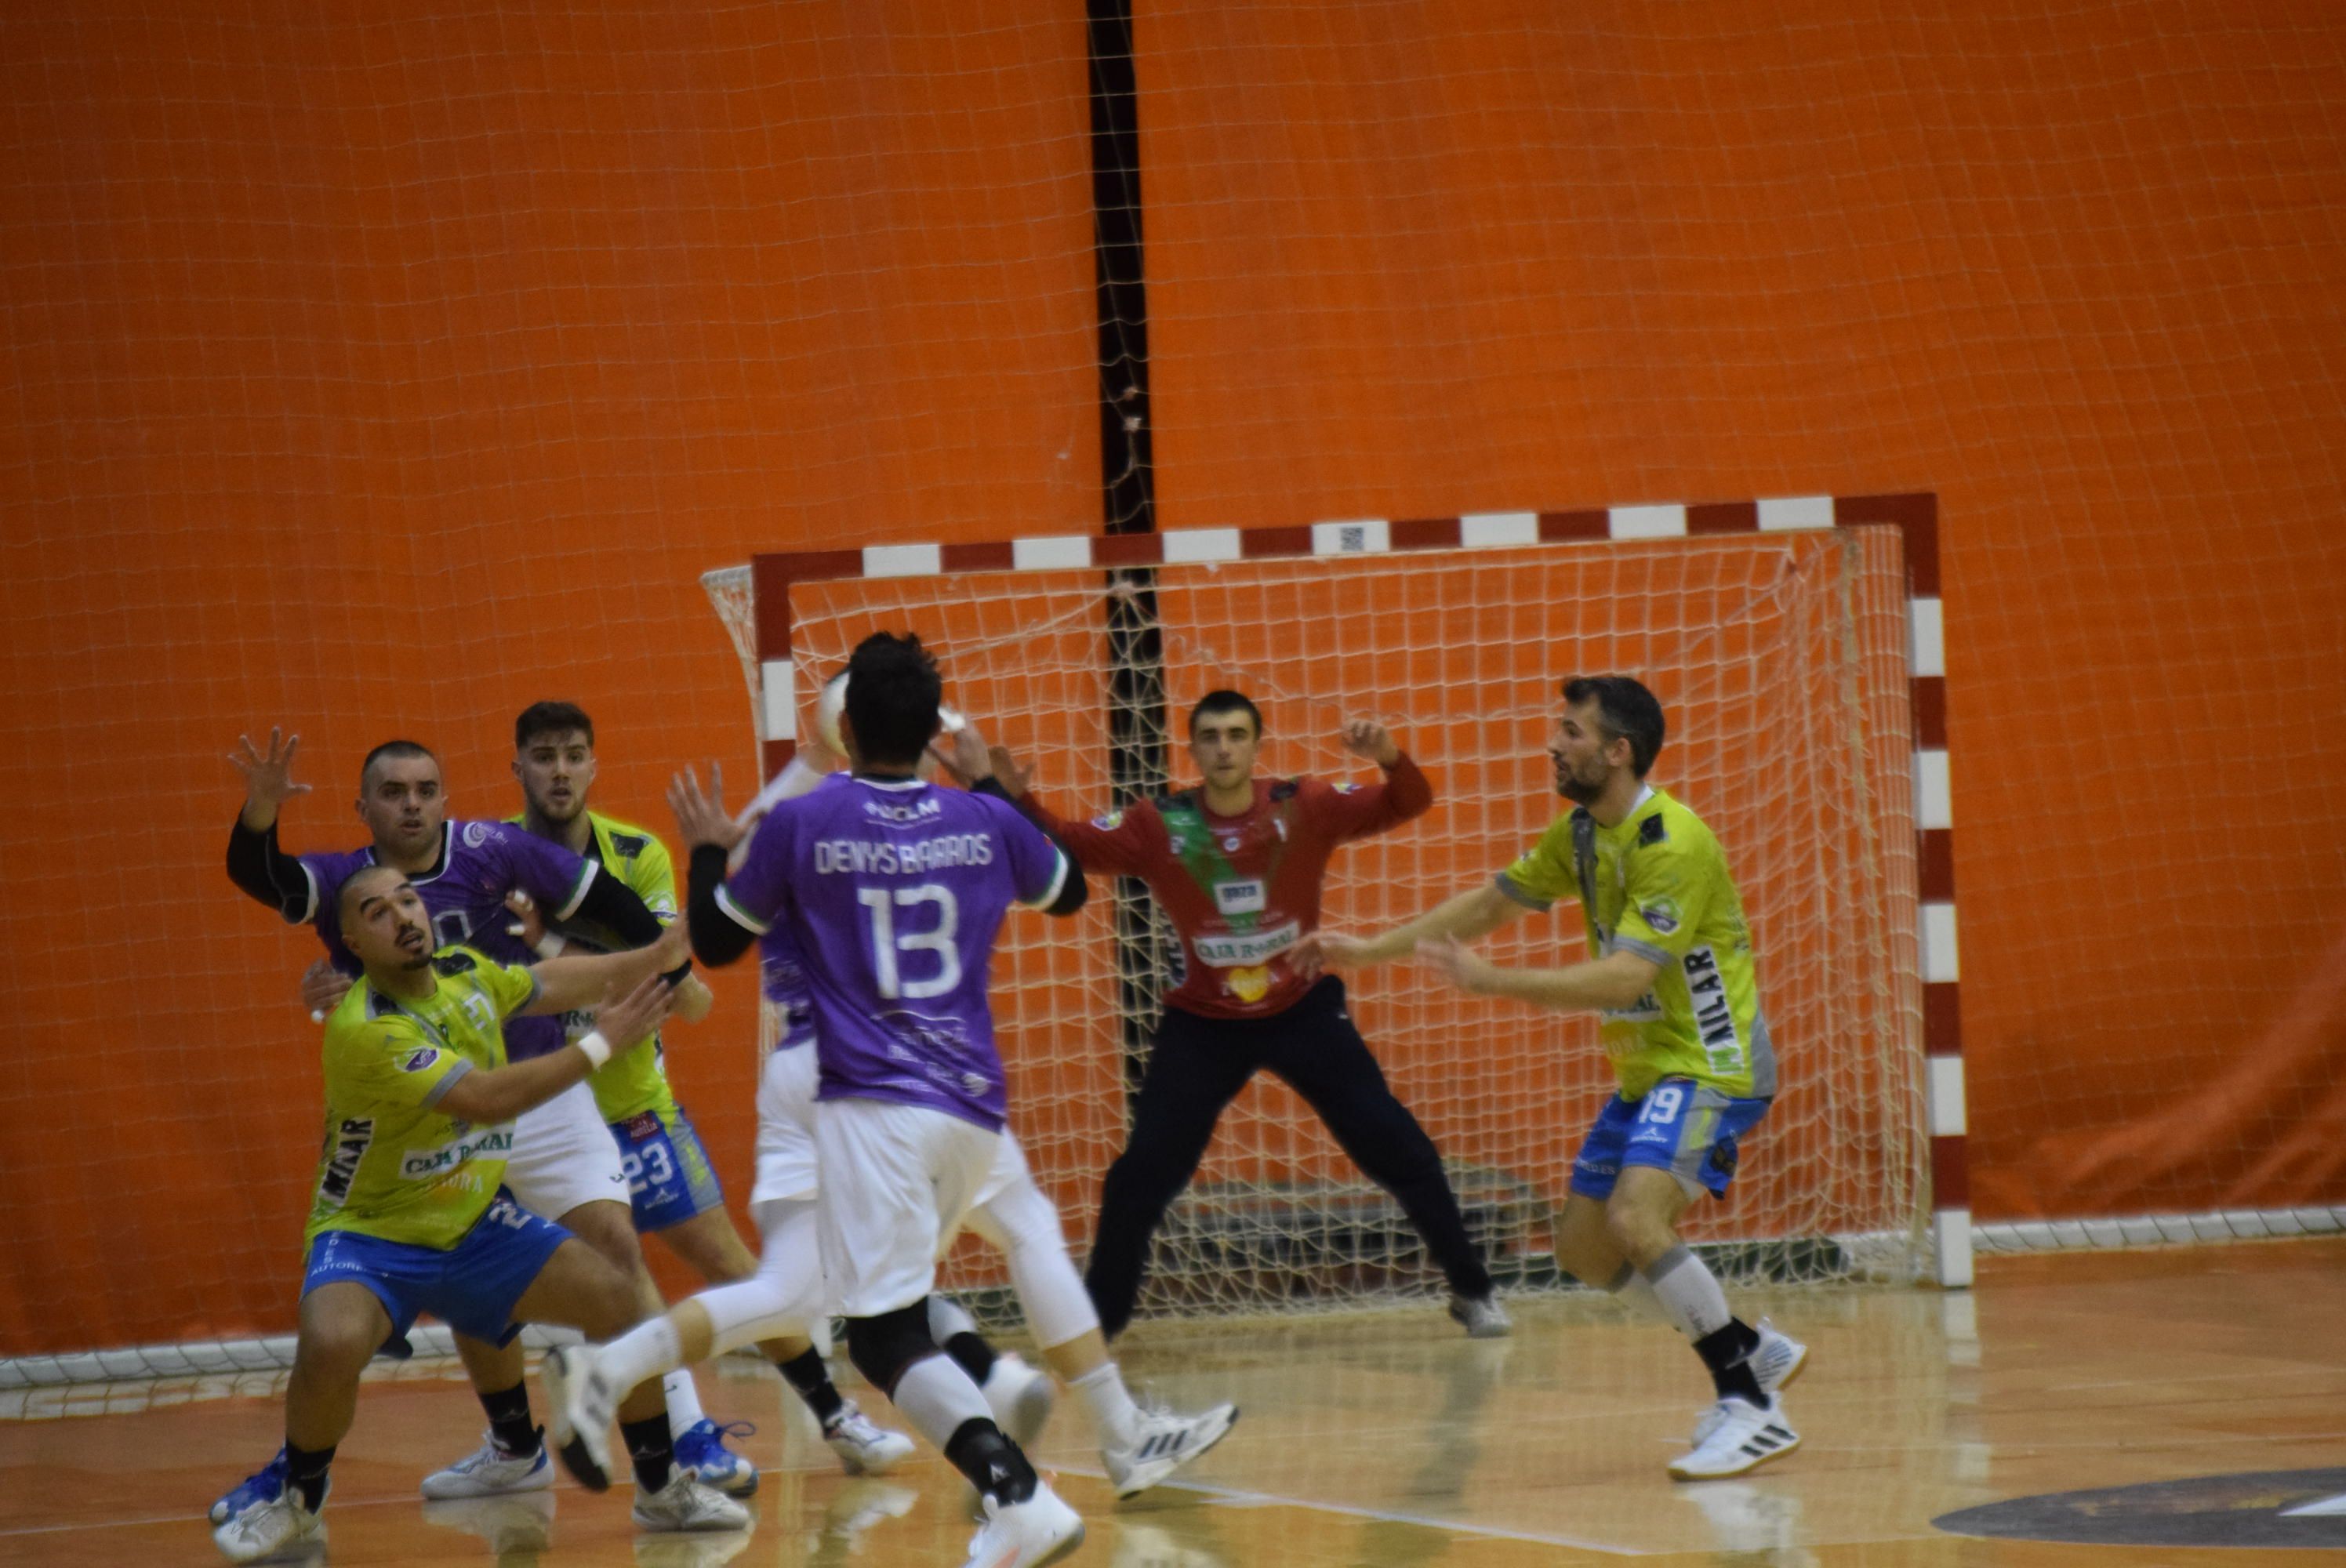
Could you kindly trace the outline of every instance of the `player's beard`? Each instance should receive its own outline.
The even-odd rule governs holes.
[[[1567,769],[1558,769],[1556,789],[1559,795],[1582,806],[1590,805],[1601,798],[1610,779],[1609,770],[1592,782]]]
[[[528,802],[531,810],[540,820],[554,826],[568,826],[585,809],[585,791],[573,788],[566,802],[558,804],[542,797],[532,797]]]

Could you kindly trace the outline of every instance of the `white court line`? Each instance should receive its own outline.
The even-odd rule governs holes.
[[[1679,1548],[1640,1548],[1566,1535],[1504,1528],[1447,1518],[1222,1487],[1198,1481],[1166,1481],[1151,1490],[1185,1492],[1202,1495],[1211,1506],[1245,1507],[1285,1506],[1379,1522],[1402,1523],[1447,1531],[1458,1534],[1573,1548],[1610,1555],[1635,1556],[1667,1554]],[[1052,1465],[1048,1469],[1105,1480],[1105,1471],[1069,1465]]]

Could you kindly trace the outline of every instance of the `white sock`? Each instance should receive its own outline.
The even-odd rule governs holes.
[[[971,1420],[993,1420],[992,1413],[976,1384],[951,1357],[940,1353],[923,1357],[901,1373],[892,1401],[916,1430],[942,1452],[960,1427]]]
[[[1131,1441],[1142,1418],[1115,1363],[1110,1361],[1071,1381],[1069,1386],[1083,1399],[1104,1448],[1124,1446]]]
[[[610,1378],[620,1399],[646,1380],[663,1377],[680,1364],[681,1353],[677,1332],[664,1315],[648,1320],[596,1351],[597,1361]]]
[[[681,1367],[666,1373],[662,1380],[672,1435],[678,1438],[706,1418],[691,1372]]]
[[[978,1329],[973,1317],[955,1301],[944,1294],[932,1292],[927,1301],[929,1329],[933,1340],[941,1347],[955,1336],[965,1333],[976,1333]]]
[[[1732,1318],[1721,1288],[1705,1264],[1682,1244],[1670,1249],[1642,1273],[1664,1314],[1689,1342],[1697,1342],[1726,1327]]]
[[[1652,1287],[1633,1265],[1625,1262],[1613,1280],[1605,1288],[1618,1300],[1632,1309],[1633,1313],[1657,1323],[1676,1327]]]

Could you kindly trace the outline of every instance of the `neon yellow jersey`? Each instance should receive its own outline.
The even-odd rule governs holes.
[[[663,926],[673,923],[678,914],[671,855],[660,840],[648,830],[589,810],[590,841],[584,854],[634,891]],[[589,1084],[603,1120],[616,1123],[648,1111],[672,1113],[677,1106],[664,1073],[662,1046],[656,1038],[653,1050],[622,1052],[590,1076]],[[569,942],[594,952],[617,952],[621,946],[611,933],[591,924],[560,921],[556,928]],[[565,1013],[563,1020],[566,1038],[576,1040],[592,1028],[594,1014],[590,1009]],[[517,814],[507,821],[521,824],[525,820]]]
[[[303,1245],[325,1230],[338,1230],[444,1250],[458,1244],[497,1192],[512,1145],[513,1125],[478,1127],[435,1108],[451,1085],[469,1071],[496,1069],[506,1063],[502,1024],[537,996],[537,983],[526,968],[497,963],[472,948],[451,945],[432,959],[436,986],[430,998],[393,999],[363,981],[352,987],[328,1021],[322,1050],[327,1118],[318,1178]]]
[[[1739,1097],[1769,1097],[1776,1093],[1777,1064],[1758,992],[1751,943],[1740,901],[1717,840],[1695,814],[1662,790],[1647,789],[1624,821],[1607,829],[1579,807],[1557,819],[1529,850],[1498,876],[1500,891],[1518,901],[1542,911],[1567,894],[1583,901],[1592,957],[1628,951],[1660,965],[1654,989],[1629,1007],[1602,1013],[1602,1038],[1626,1098],[1639,1099],[1661,1077],[1684,1076]]]

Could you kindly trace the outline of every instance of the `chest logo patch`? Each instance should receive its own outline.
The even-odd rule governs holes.
[[[1212,886],[1218,909],[1225,916],[1261,913],[1266,906],[1266,888],[1260,878],[1219,881]]]

